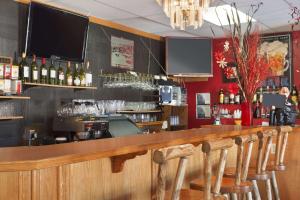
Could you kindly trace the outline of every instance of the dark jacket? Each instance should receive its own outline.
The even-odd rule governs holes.
[[[278,126],[283,125],[290,125],[294,126],[296,122],[297,113],[292,103],[288,100],[287,100],[284,107],[282,108],[276,108],[275,113],[276,117],[276,121]]]

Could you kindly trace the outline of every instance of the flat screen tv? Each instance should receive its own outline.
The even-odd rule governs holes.
[[[27,32],[25,50],[26,48],[26,53],[30,55],[34,54],[39,57],[43,57],[50,58],[51,56],[55,56],[59,59],[68,60],[78,62],[83,62],[84,60],[89,21],[88,17],[73,13],[63,10],[55,8],[42,4],[32,2],[29,7],[29,11]]]
[[[166,37],[166,70],[168,75],[196,76],[204,76],[208,77],[213,75],[212,70],[212,39],[208,38],[197,38],[175,37]]]

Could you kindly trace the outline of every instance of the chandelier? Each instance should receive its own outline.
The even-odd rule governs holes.
[[[178,28],[180,28],[180,30],[184,30],[187,26],[193,26],[195,30],[196,29],[202,26],[203,22],[203,13],[204,9],[208,8],[212,0],[157,0],[158,4],[163,7],[163,9],[166,15],[170,18],[170,22],[171,26],[173,29]]]

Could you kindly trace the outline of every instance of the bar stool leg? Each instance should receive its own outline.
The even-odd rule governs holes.
[[[256,200],[261,200],[261,199],[258,187],[257,182],[256,180],[252,180],[253,185],[254,189],[254,195]]]
[[[251,191],[250,193],[249,191],[246,195],[246,200],[253,200],[252,195]]]
[[[237,195],[236,193],[231,193],[231,199],[234,200],[238,200]]]
[[[271,181],[269,178],[266,182],[267,197],[267,200],[272,200],[272,194]]]
[[[271,182],[275,197],[275,200],[280,200],[279,191],[277,183],[275,171],[272,171],[271,173],[272,177],[271,178]]]

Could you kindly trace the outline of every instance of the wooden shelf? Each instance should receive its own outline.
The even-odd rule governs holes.
[[[162,126],[163,122],[164,121],[154,121],[152,122],[140,122],[135,124],[139,127],[152,126]]]
[[[0,117],[0,120],[15,120],[22,119],[25,117],[21,116],[6,116],[4,117]]]
[[[0,96],[0,100],[3,99],[13,99],[24,100],[28,100],[31,98],[28,96]]]
[[[37,87],[45,87],[60,88],[76,89],[88,89],[95,90],[98,88],[96,87],[79,86],[75,86],[59,85],[44,84],[38,83],[24,83],[22,84],[26,86]]]
[[[140,114],[155,113],[160,113],[163,111],[159,110],[143,110],[139,111],[127,110],[123,110],[121,111],[117,111],[117,113],[122,114]]]

